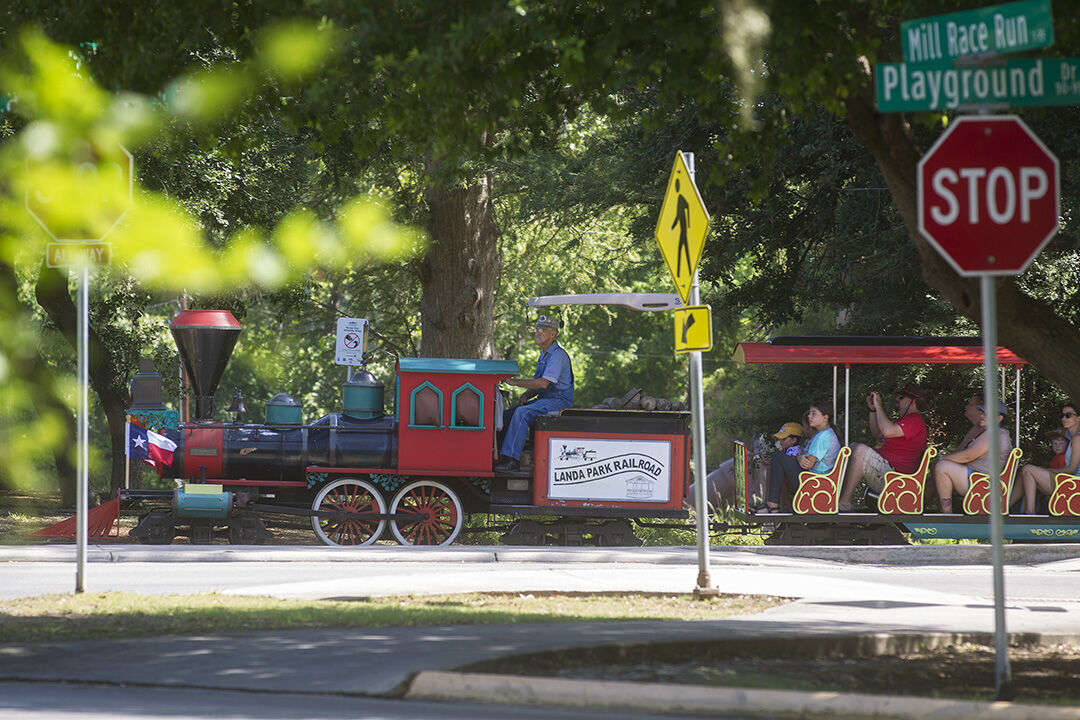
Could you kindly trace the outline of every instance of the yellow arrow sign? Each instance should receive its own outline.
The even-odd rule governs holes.
[[[675,339],[675,353],[681,353],[700,351],[710,351],[712,346],[711,305],[683,307],[674,311]]]
[[[683,303],[687,305],[696,267],[700,259],[710,219],[702,199],[680,151],[676,155],[655,232],[656,239]]]

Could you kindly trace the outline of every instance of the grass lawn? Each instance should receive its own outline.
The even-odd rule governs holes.
[[[5,601],[0,607],[0,643],[78,640],[144,636],[245,632],[286,629],[409,626],[457,624],[499,624],[531,622],[645,620],[707,620],[756,613],[786,601],[776,598],[749,596],[728,596],[700,601],[689,595],[651,594],[624,594],[510,593],[369,598],[352,601],[304,601],[216,594],[154,595],[108,592],[76,595],[54,595]]]

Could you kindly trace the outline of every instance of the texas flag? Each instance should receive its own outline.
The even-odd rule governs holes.
[[[164,466],[172,465],[173,454],[177,447],[176,443],[166,437],[145,428],[135,422],[129,421],[127,425],[127,431],[126,456],[131,459],[140,460],[156,467],[159,463]]]

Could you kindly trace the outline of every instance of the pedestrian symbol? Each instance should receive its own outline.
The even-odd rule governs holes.
[[[698,351],[708,351],[712,349],[711,306],[706,305],[701,306],[692,306],[680,308],[674,311],[675,333],[675,353],[682,353]]]
[[[701,256],[710,218],[681,152],[678,152],[668,183],[655,233],[661,252],[675,282],[676,288],[684,304],[689,303],[689,296],[695,272]]]

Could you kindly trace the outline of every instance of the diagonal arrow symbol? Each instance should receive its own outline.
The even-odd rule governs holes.
[[[695,322],[695,315],[689,314],[684,324],[682,330],[682,344],[687,346],[688,342],[687,338],[689,329]]]

